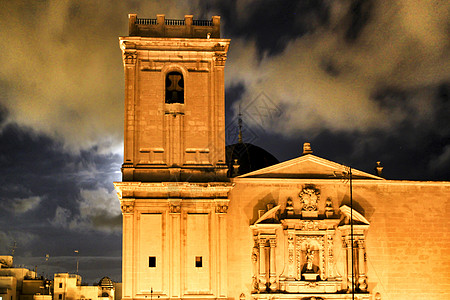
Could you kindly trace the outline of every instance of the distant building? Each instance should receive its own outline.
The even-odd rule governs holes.
[[[25,268],[15,268],[13,265],[13,256],[0,256],[0,300],[96,300],[121,300],[122,287],[122,283],[114,283],[109,277],[103,277],[97,285],[90,286],[82,284],[80,275],[65,273],[58,273],[54,275],[54,281],[47,280],[42,277],[38,278],[35,271],[31,271]]]
[[[97,285],[90,286],[86,285],[82,285],[81,277],[80,275],[65,273],[59,273],[54,275],[54,285],[53,300],[121,300],[121,283],[114,283],[109,277],[103,277]],[[116,296],[116,288],[119,294]]]
[[[54,275],[53,288],[53,300],[73,300],[80,299],[81,276],[75,274],[63,273],[58,273]]]
[[[22,267],[17,268],[13,266],[13,256],[0,256],[0,300],[37,300],[36,295],[40,296],[40,300],[51,300],[50,289],[51,282],[43,278],[39,278],[36,276],[36,272]]]

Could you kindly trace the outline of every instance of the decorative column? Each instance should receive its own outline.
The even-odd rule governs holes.
[[[326,275],[327,279],[330,278],[334,278],[334,266],[333,247],[333,237],[334,231],[332,230],[327,230],[327,235],[326,233],[327,241],[327,266],[326,270],[327,274]]]
[[[287,242],[288,240],[288,279],[290,280],[294,280],[295,278],[295,245],[294,241],[295,235],[292,233],[288,233]]]
[[[276,252],[275,252],[277,237],[276,231],[282,228],[282,224],[255,224],[250,227],[252,230],[255,243],[252,253],[252,258],[254,270],[258,267],[256,279],[254,275],[253,281],[258,287],[253,289],[259,293],[264,293],[278,291],[279,288],[276,270]]]
[[[254,239],[254,246],[252,250],[252,254],[251,256],[253,269],[252,284],[252,292],[258,292],[259,290],[259,253],[258,240],[256,236]]]
[[[364,239],[359,239],[357,242],[358,247],[357,252],[358,250],[358,282],[357,282],[359,290],[363,291],[364,293],[367,289],[367,285],[366,264],[366,258],[365,247],[365,243]]]
[[[134,249],[133,245],[134,223],[134,199],[121,199],[121,207],[123,218],[123,255],[122,266],[123,290],[123,298],[133,298],[133,289],[132,285],[133,279],[133,264],[134,266],[133,257],[133,253]]]
[[[344,272],[343,277],[344,279],[342,283],[342,289],[347,290],[349,290],[349,281],[351,269],[351,262],[348,253],[349,253],[348,250],[349,242],[343,235],[342,240],[342,246],[344,250],[345,255]],[[349,266],[350,264],[350,268]]]
[[[325,265],[326,265],[325,250],[325,245],[326,241],[325,240],[325,236],[321,236],[319,239],[319,243],[320,247],[318,252],[319,256],[319,266],[320,276],[321,280],[326,280]]]
[[[259,238],[259,250],[260,255],[259,264],[259,291],[261,292],[265,292],[266,290],[266,281],[267,283],[266,276],[266,256],[265,251],[266,239],[264,238]]]
[[[346,241],[346,250],[347,256],[346,254],[347,262],[347,286],[349,291],[353,291],[353,285],[355,274],[353,267],[354,263],[354,257],[352,251],[352,242],[349,238]]]
[[[338,230],[341,232],[343,244],[343,248],[346,252],[346,265],[343,283],[343,287],[345,290],[345,281],[347,285],[348,291],[352,291],[352,289],[366,291],[367,287],[366,274],[365,249],[364,241],[365,239],[365,233],[369,227],[369,222],[358,212],[344,205],[340,207],[341,212],[344,216],[344,225],[338,226]],[[355,220],[356,216],[359,224],[352,224],[351,218],[353,213],[353,215]]]
[[[269,278],[270,286],[269,286],[271,291],[276,291],[278,288],[277,280],[276,275],[276,257],[275,253],[276,245],[276,238],[274,237],[275,238],[270,238],[269,242],[270,244],[270,258],[269,256],[270,262],[270,269]]]
[[[302,273],[301,274],[303,264],[304,262],[302,256],[302,243],[305,239],[306,238],[297,235],[296,238],[296,256],[297,272],[296,277],[299,281],[301,279]]]

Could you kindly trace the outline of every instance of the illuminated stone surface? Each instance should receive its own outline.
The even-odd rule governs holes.
[[[120,38],[125,70],[125,147],[122,182],[115,182],[123,214],[123,298],[198,299],[352,299],[352,288],[358,300],[379,299],[450,299],[450,235],[449,208],[450,182],[420,182],[387,180],[358,170],[352,170],[352,203],[350,199],[350,183],[346,167],[311,154],[310,147],[301,157],[230,179],[225,178],[224,155],[224,91],[223,72],[229,41],[217,35],[217,17],[210,22],[198,22],[207,32],[204,37],[192,35],[193,17],[167,22],[161,14],[155,19],[138,19],[136,15],[130,15],[130,36]]]
[[[122,172],[124,181],[198,181],[205,182],[226,180],[225,147],[225,139],[224,68],[230,40],[212,37],[219,35],[220,21],[219,17],[213,17],[214,26],[194,26],[205,30],[203,38],[192,38],[192,28],[186,25],[166,25],[160,28],[160,32],[152,37],[148,36],[129,36],[120,38],[120,44],[123,54],[125,74],[125,141],[124,162]],[[146,23],[134,15],[130,15],[130,28],[135,25],[136,20]],[[158,25],[139,26],[142,32],[147,32],[144,28],[153,28]],[[208,30],[216,33],[207,39]],[[164,18],[158,20],[164,23]],[[164,36],[177,36],[171,38]]]

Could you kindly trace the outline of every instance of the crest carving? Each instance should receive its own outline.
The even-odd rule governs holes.
[[[302,190],[299,194],[300,199],[303,206],[302,207],[302,211],[315,211],[319,210],[317,205],[319,200],[320,191],[317,189],[311,186],[310,186],[302,189]]]

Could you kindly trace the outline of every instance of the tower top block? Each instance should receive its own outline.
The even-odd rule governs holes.
[[[172,19],[166,19],[164,14],[158,14],[155,19],[150,19],[138,18],[136,14],[129,14],[129,36],[154,37],[185,38],[220,38],[220,16],[213,16],[211,20],[194,20],[192,15],[185,15],[184,20]]]

